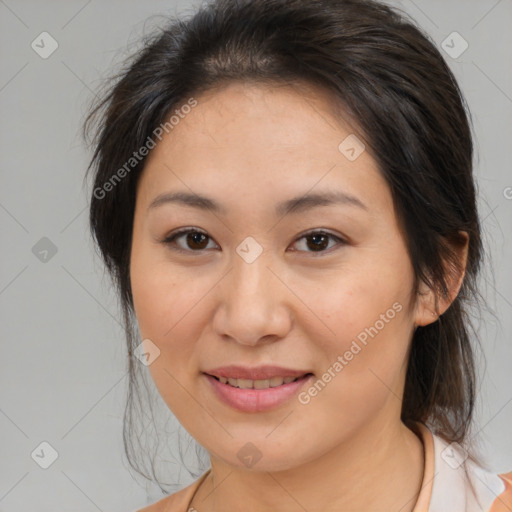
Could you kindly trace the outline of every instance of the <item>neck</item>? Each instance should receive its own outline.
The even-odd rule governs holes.
[[[222,460],[211,457],[212,470],[198,490],[191,504],[200,512],[230,512],[243,509],[248,512],[265,512],[269,510],[321,512],[338,512],[358,510],[399,510],[403,512],[413,511],[422,483],[424,462],[423,447],[420,439],[400,422],[367,426],[351,438],[315,460],[284,471],[249,471],[226,465]]]

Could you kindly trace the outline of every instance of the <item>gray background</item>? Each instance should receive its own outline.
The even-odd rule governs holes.
[[[80,125],[94,91],[144,33],[163,20],[152,15],[190,12],[193,3],[182,1],[46,1],[0,0],[0,127],[1,153],[0,224],[2,243],[0,275],[1,347],[0,369],[0,512],[95,511],[127,512],[162,497],[157,488],[130,474],[123,454],[121,432],[126,383],[125,348],[115,297],[90,240],[87,223],[87,190],[81,184],[89,156],[80,139]],[[476,170],[479,184],[479,199],[489,258],[482,289],[495,315],[485,314],[479,326],[487,361],[479,396],[475,430],[480,432],[481,445],[491,468],[499,472],[512,471],[512,268],[512,187],[511,159],[512,135],[512,0],[390,1],[407,11],[427,30],[438,45],[456,30],[470,45],[459,58],[445,57],[459,80],[473,113],[477,144]],[[40,468],[30,454],[45,440],[58,452],[58,459],[47,469]],[[31,48],[31,43],[45,30],[58,42],[58,49],[45,60]],[[166,479],[184,485],[193,479],[176,471]],[[58,252],[41,253],[49,243],[43,237],[50,239]]]

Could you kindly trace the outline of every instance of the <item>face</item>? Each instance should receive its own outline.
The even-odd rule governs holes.
[[[233,84],[196,97],[197,105],[188,110],[151,152],[138,184],[130,269],[134,305],[141,335],[151,353],[157,347],[160,352],[148,368],[161,395],[178,420],[211,455],[229,466],[248,467],[247,459],[258,457],[257,470],[284,470],[306,463],[399,421],[409,342],[418,320],[418,309],[412,301],[413,271],[393,207],[391,193],[370,153],[355,142],[353,129],[341,119],[332,117],[332,100],[319,90],[301,91],[288,86],[270,88],[256,85]],[[307,197],[331,193],[332,202]],[[185,201],[184,196],[192,193],[196,201]],[[181,192],[182,201],[169,196]],[[211,203],[196,198],[204,195]]]

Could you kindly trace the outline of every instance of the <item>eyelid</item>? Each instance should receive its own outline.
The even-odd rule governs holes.
[[[200,233],[208,237],[209,241],[214,239],[210,236],[209,236],[207,232],[201,229],[192,227],[187,227],[185,228],[181,228],[165,236],[161,241],[164,245],[169,246],[173,243],[175,239],[182,235],[190,233]],[[203,250],[194,251],[192,250],[182,249],[181,247],[173,246],[171,249],[178,252],[190,254],[192,253],[196,253],[200,254],[206,252]]]
[[[297,243],[300,240],[310,235],[325,235],[337,241],[339,245],[346,245],[350,243],[346,238],[338,234],[335,234],[325,229],[319,228],[314,228],[298,235],[294,240],[293,244]],[[176,238],[189,233],[199,233],[205,235],[210,240],[214,241],[216,243],[212,237],[205,231],[201,229],[192,227],[187,227],[185,228],[181,228],[165,236],[161,241],[164,245],[170,246],[174,242]],[[298,251],[293,248],[292,252],[305,252],[315,256],[321,256],[325,254],[330,254],[332,247],[329,249],[316,252],[314,251]],[[195,251],[193,250],[184,249],[175,246],[170,248],[178,252],[190,254],[193,253],[203,254],[205,249]]]
[[[335,234],[325,229],[319,228],[314,228],[300,234],[296,237],[292,245],[294,245],[304,238],[308,236],[315,235],[323,235],[328,237],[338,242],[334,246],[324,250],[318,251],[300,251],[296,249],[292,249],[291,251],[297,253],[304,253],[311,257],[316,258],[326,257],[330,255],[342,247],[349,244],[348,239],[338,234]]]

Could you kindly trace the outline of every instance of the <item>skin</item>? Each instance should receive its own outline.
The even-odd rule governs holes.
[[[131,256],[131,279],[135,310],[142,338],[149,338],[161,352],[148,369],[164,401],[189,433],[210,453],[212,470],[191,503],[199,512],[218,511],[405,511],[413,510],[423,477],[423,446],[417,436],[399,421],[408,352],[415,327],[436,321],[434,296],[425,286],[413,296],[413,271],[388,187],[368,150],[351,162],[337,148],[354,129],[341,118],[332,117],[332,100],[322,90],[235,83],[197,97],[198,103],[152,151],[138,185]],[[318,378],[343,354],[362,331],[372,325],[397,302],[403,309],[306,405],[294,398],[273,410],[255,413],[237,412],[217,399],[201,371],[228,364],[258,365],[267,364],[310,370]],[[326,190],[340,190],[357,197],[368,209],[342,204],[317,207],[299,214],[275,215],[274,204],[296,196]],[[148,209],[155,196],[170,191],[194,192],[213,198],[228,210],[225,215],[172,203]],[[167,245],[161,240],[184,226],[208,233],[206,241],[188,245],[186,235]],[[263,252],[249,265],[235,249],[249,235],[261,245]],[[236,457],[239,450],[250,441],[261,453],[261,459],[249,469]],[[325,238],[323,252],[315,252],[311,238],[300,238],[312,229],[326,231],[347,241]],[[437,312],[442,315],[459,289],[462,275],[452,283],[452,294],[437,303]]]

